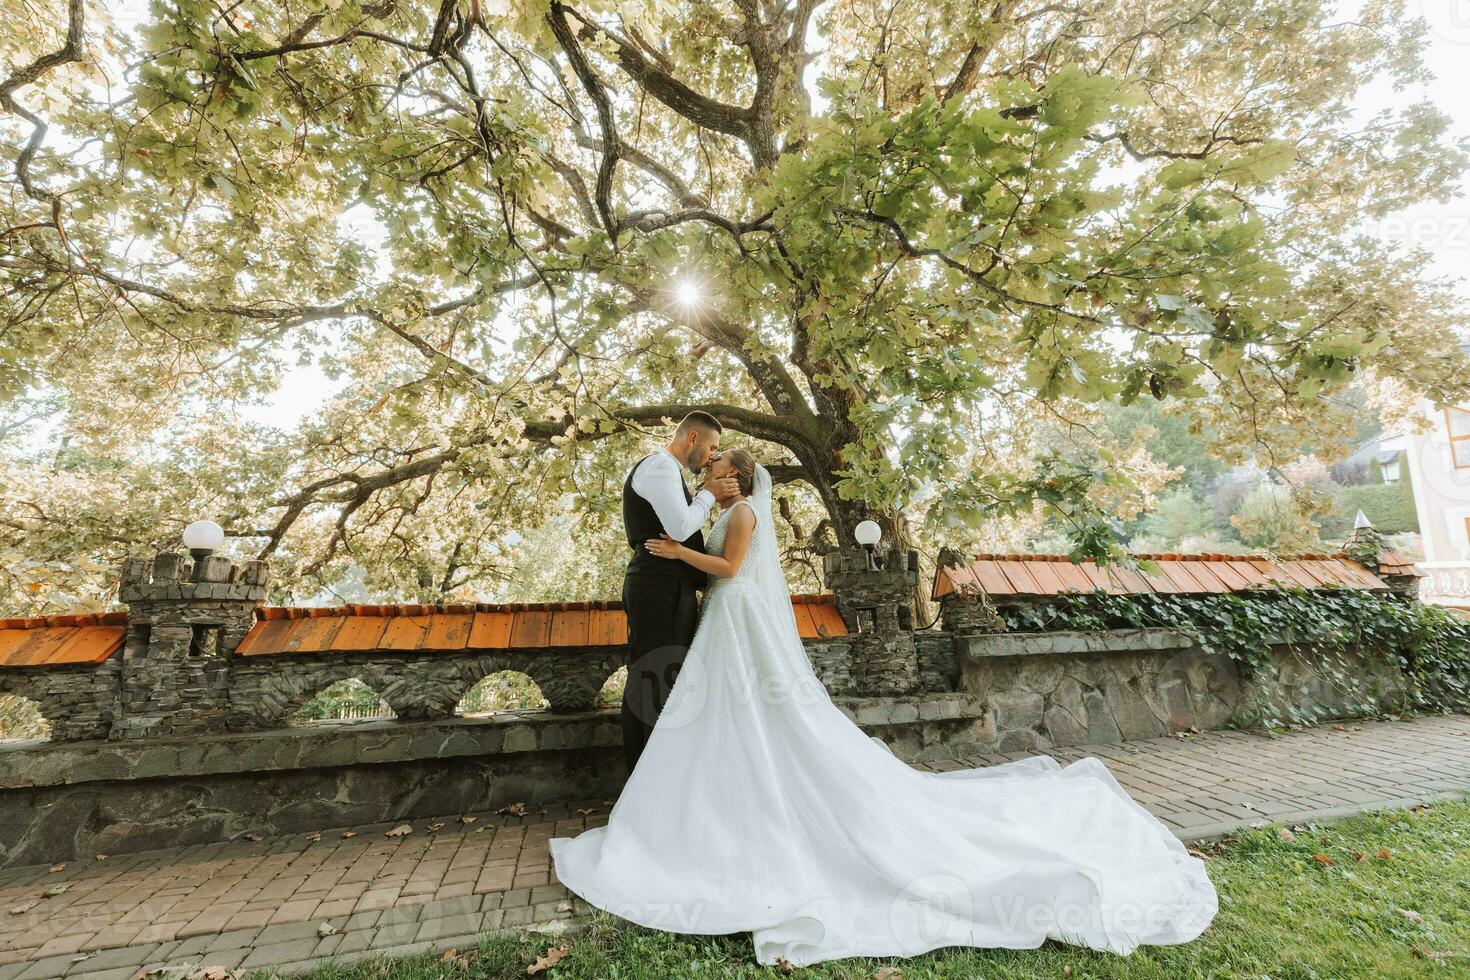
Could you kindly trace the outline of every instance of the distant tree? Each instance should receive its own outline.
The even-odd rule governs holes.
[[[1135,551],[1177,550],[1183,542],[1208,540],[1219,536],[1221,530],[1210,507],[1201,502],[1189,489],[1180,489],[1161,499],[1157,508],[1143,517],[1138,524],[1138,535],[1133,544]]]
[[[1320,551],[1323,546],[1318,530],[1318,522],[1324,508],[1331,505],[1331,499],[1325,500],[1309,488],[1294,488],[1264,481],[1246,494],[1229,520],[1242,541],[1250,547],[1274,553],[1303,553]]]

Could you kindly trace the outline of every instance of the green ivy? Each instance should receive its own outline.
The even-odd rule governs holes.
[[[1342,588],[1307,589],[1295,588],[1201,596],[1142,594],[1112,595],[1102,592],[1059,595],[1042,604],[1006,607],[1003,614],[1009,629],[1019,631],[1098,630],[1165,627],[1185,635],[1206,652],[1226,655],[1240,662],[1249,673],[1272,669],[1271,647],[1309,647],[1318,655],[1341,654],[1351,649],[1399,666],[1410,682],[1411,707],[1428,710],[1446,710],[1470,705],[1470,623],[1439,608]]]

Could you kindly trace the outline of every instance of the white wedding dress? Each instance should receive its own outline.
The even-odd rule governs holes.
[[[773,965],[779,957],[796,966],[848,956],[907,956],[946,946],[1034,948],[1050,938],[1126,954],[1141,944],[1179,944],[1199,936],[1217,912],[1217,896],[1204,868],[1159,820],[1130,798],[1100,761],[1088,757],[1065,767],[1042,755],[994,767],[933,773],[912,769],[838,710],[813,672],[798,634],[771,524],[770,475],[760,467],[750,505],[758,518],[749,551],[736,577],[713,579],[689,653],[639,762],[603,826],[549,842],[558,880],[593,905],[650,928],[697,935],[752,931],[757,962]],[[719,553],[733,506],[722,513],[708,536],[707,551]]]

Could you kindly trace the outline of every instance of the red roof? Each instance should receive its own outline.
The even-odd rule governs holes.
[[[258,621],[236,651],[247,656],[289,653],[341,652],[357,650],[430,651],[521,648],[614,647],[627,644],[627,620],[619,602],[579,602],[575,603],[363,606],[308,608],[261,607]],[[811,639],[848,634],[837,610],[834,597],[826,595],[796,595],[791,598],[800,636]]]
[[[532,604],[388,605],[348,605],[339,607],[257,607],[257,621],[236,651],[243,655],[355,651],[359,650],[438,651],[521,648],[612,647],[627,643],[626,617],[619,602],[573,602]],[[0,667],[103,662],[125,642],[127,612],[39,617],[0,620]],[[812,639],[848,634],[831,595],[794,595],[791,600],[800,636]]]
[[[1103,590],[1110,594],[1216,594],[1265,588],[1334,586],[1370,590],[1389,588],[1382,580],[1359,563],[1342,555],[1303,555],[1269,558],[1260,556],[1157,554],[1135,556],[1158,564],[1158,574],[1147,574],[1115,566],[1101,568],[1094,562],[1073,563],[1063,555],[981,555],[967,567],[940,568],[936,575],[932,596],[937,599],[968,584],[991,596],[1050,596],[1064,593]]]
[[[124,643],[126,629],[127,613],[67,615],[0,620],[0,667],[63,664],[86,664],[99,663],[114,654]]]
[[[1394,551],[1385,551],[1378,556],[1378,573],[1386,575],[1410,575],[1418,577],[1425,577],[1425,573],[1420,570],[1412,559],[1400,552]]]

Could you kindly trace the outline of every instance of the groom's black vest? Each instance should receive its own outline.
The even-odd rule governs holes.
[[[622,506],[623,521],[628,542],[633,552],[626,570],[627,575],[677,576],[687,578],[699,588],[707,586],[707,574],[679,560],[656,556],[643,546],[645,541],[658,538],[665,531],[652,505],[632,488],[633,473],[650,457],[645,457],[630,470],[623,487]],[[696,551],[704,552],[704,539],[701,531],[697,530],[683,544]],[[686,503],[692,501],[692,496],[681,478],[681,485]]]

